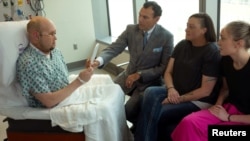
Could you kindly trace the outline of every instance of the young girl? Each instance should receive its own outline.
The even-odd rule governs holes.
[[[208,125],[222,124],[225,125],[235,125],[250,124],[250,65],[248,49],[250,48],[250,24],[242,21],[235,21],[230,23],[223,28],[221,32],[221,38],[218,43],[220,47],[220,54],[223,56],[221,62],[221,72],[223,79],[223,84],[218,98],[216,104],[207,110],[202,110],[191,114],[187,116],[181,121],[172,134],[173,141],[208,141]]]

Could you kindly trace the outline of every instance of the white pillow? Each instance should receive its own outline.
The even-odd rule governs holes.
[[[16,61],[19,55],[19,51],[23,50],[28,44],[27,34],[26,30],[26,26],[28,22],[28,20],[24,20],[26,21],[14,21],[4,22],[0,22],[0,86],[8,86],[14,81],[16,73]]]

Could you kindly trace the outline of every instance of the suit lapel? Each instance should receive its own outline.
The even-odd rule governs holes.
[[[144,47],[144,51],[143,51],[144,53],[147,49],[147,51],[152,50],[152,48],[151,44],[155,44],[152,42],[159,39],[157,39],[158,37],[158,28],[159,30],[158,25],[156,25],[149,38],[148,38],[146,46]]]

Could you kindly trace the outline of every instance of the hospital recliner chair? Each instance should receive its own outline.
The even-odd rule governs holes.
[[[0,115],[7,117],[3,122],[8,122],[8,127],[6,130],[7,137],[6,141],[72,141],[85,141],[85,136],[83,132],[78,133],[74,133],[70,132],[64,130],[58,126],[52,127],[50,118],[49,113],[46,109],[39,109],[28,107],[25,99],[21,95],[20,89],[17,84],[15,78],[15,65],[20,51],[21,51],[28,45],[28,41],[26,33],[26,26],[28,21],[12,21],[8,22],[0,22]]]
[[[10,118],[6,118],[6,122],[8,122],[8,128],[6,129],[7,137],[6,141],[85,141],[85,138],[84,133],[72,133],[64,130],[57,126],[55,127],[51,127],[51,125],[50,120],[37,120],[39,119],[34,120],[30,119],[22,120],[15,120]]]

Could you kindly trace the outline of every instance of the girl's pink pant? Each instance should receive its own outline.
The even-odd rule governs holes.
[[[171,136],[173,141],[208,141],[208,125],[235,125],[235,124],[239,125],[243,123],[229,122],[221,121],[221,120],[212,114],[211,114],[209,110],[205,109],[205,110],[198,111],[190,114],[183,118],[181,122],[178,125],[173,132]],[[227,103],[229,104],[224,104],[223,106],[227,111],[230,114],[235,114],[239,115],[242,114],[234,105]]]

